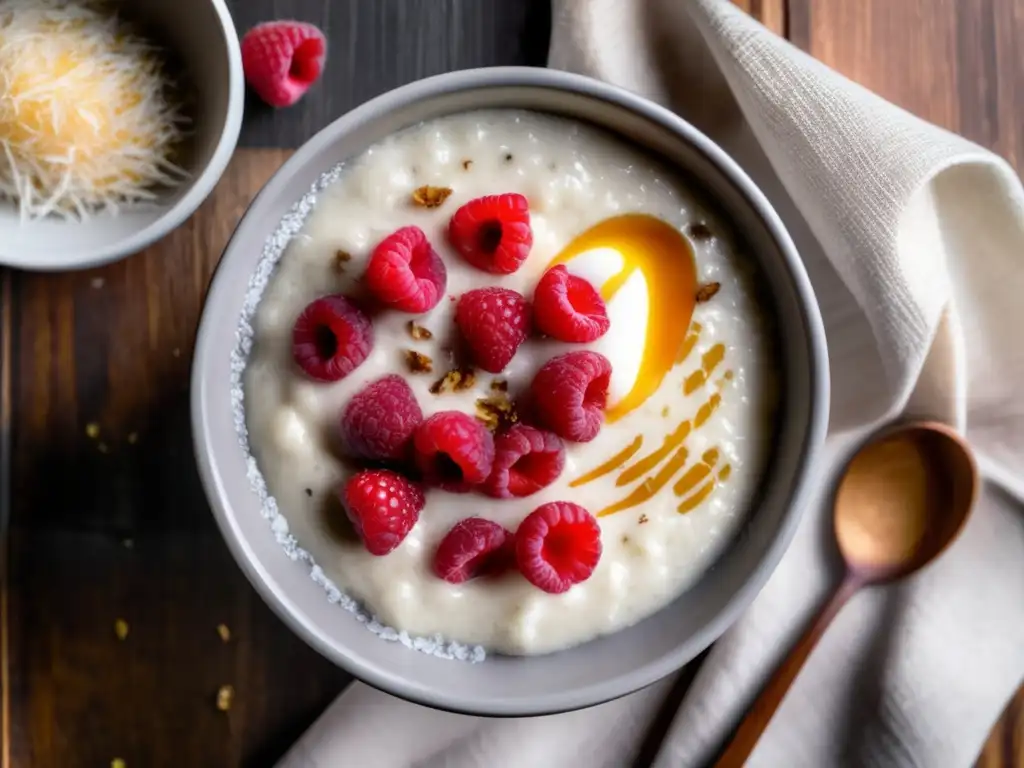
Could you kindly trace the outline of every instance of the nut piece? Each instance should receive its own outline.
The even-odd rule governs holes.
[[[124,641],[127,637],[129,633],[129,624],[124,620],[119,618],[115,621],[114,628],[115,634],[119,640]]]
[[[485,398],[476,399],[476,418],[486,426],[491,432],[503,431],[518,423],[519,417],[514,403],[502,392]]]
[[[216,708],[224,713],[230,709],[234,692],[232,685],[222,685],[218,691],[216,701]]]
[[[413,203],[418,206],[428,208],[434,208],[440,206],[452,194],[453,190],[449,187],[436,187],[428,185],[424,185],[413,191],[412,196]]]
[[[714,237],[713,233],[707,225],[703,223],[692,223],[687,227],[687,232],[691,238],[697,241],[706,241],[711,239]]]
[[[462,166],[463,170],[467,170],[467,171],[471,168],[473,164],[473,160],[469,159],[464,159],[462,162]]]
[[[641,514],[638,521],[639,524],[645,524],[649,522],[649,517],[645,514]]]
[[[429,356],[413,350],[405,350],[404,352],[406,365],[411,373],[430,373],[434,370],[432,360]]]
[[[696,294],[696,303],[703,303],[708,301],[718,293],[721,287],[720,283],[716,282],[710,282],[699,287]]]
[[[344,250],[340,249],[335,251],[334,260],[334,267],[337,272],[345,272],[345,266],[352,258],[351,254]]]
[[[459,392],[472,388],[475,383],[475,374],[473,370],[469,368],[456,368],[448,372],[431,386],[429,391],[433,394],[444,394],[450,392]]]
[[[490,390],[497,392],[508,392],[508,383],[506,380],[498,379],[493,379],[490,384]]]
[[[408,331],[411,338],[418,341],[421,340],[428,340],[433,338],[432,332],[424,326],[419,325],[411,319],[407,324]]]

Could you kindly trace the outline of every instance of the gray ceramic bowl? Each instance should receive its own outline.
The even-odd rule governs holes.
[[[153,205],[112,215],[97,215],[82,223],[52,218],[20,224],[16,204],[0,200],[0,264],[31,270],[60,270],[93,267],[120,259],[142,250],[183,223],[209,195],[226,168],[237,143],[244,107],[244,84],[239,43],[225,0],[151,0],[132,4],[132,11],[144,25],[160,30],[163,44],[181,61],[196,102],[188,154],[184,166],[191,178]]]
[[[828,405],[827,361],[822,322],[808,279],[790,239],[768,202],[736,164],[708,139],[677,116],[634,95],[586,78],[551,70],[506,68],[457,72],[417,82],[376,98],[328,126],[298,151],[263,189],[242,221],[224,255],[210,290],[200,327],[193,366],[192,413],[195,444],[201,474],[217,520],[235,557],[260,593],[293,630],[324,655],[368,683],[406,699],[449,710],[485,715],[531,715],[570,710],[609,700],[644,687],[683,666],[715,640],[753,599],[785,552],[806,496],[810,467],[825,435]],[[291,206],[309,190],[321,173],[393,132],[425,120],[471,108],[526,108],[591,121],[658,153],[693,177],[732,220],[762,269],[766,289],[780,327],[784,412],[760,502],[730,548],[696,585],[663,610],[631,628],[566,651],[540,657],[490,657],[478,664],[439,659],[379,639],[338,606],[329,603],[304,564],[291,561],[277,544],[248,480],[246,458],[239,446],[230,402],[231,354],[249,283],[267,240]]]

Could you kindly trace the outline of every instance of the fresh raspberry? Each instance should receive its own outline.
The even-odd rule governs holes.
[[[367,550],[374,555],[386,555],[397,547],[413,528],[425,503],[423,492],[418,486],[397,473],[387,470],[365,470],[351,477],[341,490],[340,497],[347,514],[362,539]]]
[[[579,505],[564,501],[554,501],[540,506],[523,520],[516,532],[516,561],[521,572],[534,585],[546,592],[556,594],[565,592],[573,585],[587,580],[596,568],[602,552],[601,530],[595,517]]]
[[[535,325],[539,331],[555,339],[567,342],[591,342],[602,336],[610,326],[605,304],[599,293],[587,280],[569,273],[564,265],[556,265],[543,275],[535,290],[533,304]]]
[[[320,76],[326,57],[326,40],[324,34],[314,25],[298,21],[282,20],[258,24],[247,32],[241,42],[242,63],[246,80],[259,97],[273,107],[287,107],[297,102]]]
[[[495,457],[491,474],[482,488],[488,495],[498,498],[523,497],[530,495],[549,485],[560,476],[565,464],[565,451],[561,439],[553,433],[542,431],[520,423],[495,438]]]
[[[607,358],[593,351],[575,351],[551,358],[536,374],[531,385],[531,406],[540,424],[564,439],[579,442],[587,442],[595,438],[602,426],[612,368]]]
[[[440,578],[455,585],[479,576],[497,575],[515,564],[515,541],[514,534],[495,522],[477,517],[471,517],[461,521],[451,528],[439,544],[433,563],[434,573]]]
[[[370,320],[344,295],[330,295],[315,300],[306,307],[297,319],[293,328],[293,356],[296,362],[311,378],[321,381],[337,381],[349,374],[363,362],[373,347],[373,329]]]
[[[365,274],[365,282],[372,293],[385,304],[401,311],[413,313],[424,313],[435,307],[444,294],[447,283],[447,275],[444,263],[434,250],[421,229],[415,226],[407,226],[396,231],[379,243],[372,253]]]
[[[456,309],[455,320],[475,364],[489,373],[499,373],[506,367],[530,332],[530,318],[529,305],[523,295],[508,289],[491,287],[468,291],[460,297]]]
[[[420,424],[414,435],[414,452],[416,462],[426,482],[452,492],[467,492],[474,486],[484,482],[489,476],[494,457],[494,443],[490,432],[476,419],[464,413],[456,411],[444,411],[432,415]]]
[[[455,212],[449,223],[449,238],[452,244],[467,262],[481,270],[496,274],[509,274],[515,272],[529,255],[533,240],[527,199],[519,194],[509,193],[476,198],[466,203]]]
[[[413,433],[423,419],[422,411],[409,385],[399,376],[392,373],[369,384],[354,396],[345,407],[341,419],[341,436],[348,451],[351,455],[372,460],[397,461],[407,457]]]

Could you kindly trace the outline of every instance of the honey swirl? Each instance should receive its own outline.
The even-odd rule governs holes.
[[[588,252],[611,248],[622,257],[621,267],[598,287],[603,298],[609,304],[637,272],[644,278],[648,301],[648,316],[639,371],[630,391],[606,411],[605,420],[611,424],[640,407],[659,388],[669,371],[688,360],[699,342],[703,324],[692,320],[696,291],[696,270],[692,248],[684,236],[675,228],[654,217],[642,214],[626,214],[601,221],[572,240],[552,261],[550,266],[568,263]],[[721,404],[725,382],[733,377],[729,370],[710,386],[713,374],[726,356],[725,344],[716,343],[702,354],[700,365],[683,379],[682,391],[687,396],[705,388],[714,390],[691,418],[678,423],[657,448],[635,460],[645,440],[638,434],[628,446],[570,482],[570,487],[579,487],[618,471],[614,486],[623,487],[639,482],[627,495],[596,513],[600,518],[644,503],[675,480],[673,491],[682,499],[677,511],[686,512],[702,503],[732,471],[728,463],[715,473],[720,451],[712,447],[688,468],[687,438],[709,420]]]

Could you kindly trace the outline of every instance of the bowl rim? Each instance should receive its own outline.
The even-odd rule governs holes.
[[[352,658],[308,622],[252,552],[239,528],[212,453],[214,441],[208,415],[218,405],[207,400],[204,361],[219,352],[214,346],[212,313],[204,307],[197,333],[191,380],[191,415],[197,466],[212,512],[234,558],[262,598],[291,630],[325,657],[369,686],[414,703],[457,713],[488,716],[536,716],[576,710],[607,702],[640,690],[672,674],[717,640],[751,603],[777,567],[793,537],[812,492],[813,469],[820,457],[828,425],[830,387],[825,329],[811,283],[791,237],[767,198],[733,159],[711,139],[675,113],[632,92],[586,76],[558,70],[517,66],[473,69],[440,74],[395,88],[349,111],[316,133],[276,171],[247,208],[227,245],[210,284],[205,303],[210,307],[238,286],[230,281],[225,265],[244,225],[280,197],[295,169],[306,165],[354,125],[411,103],[469,90],[506,87],[547,88],[594,98],[632,112],[677,135],[703,155],[738,192],[762,222],[778,248],[799,301],[798,309],[806,326],[810,393],[806,434],[790,496],[791,501],[751,577],[731,595],[699,631],[661,657],[603,682],[524,700],[510,706],[419,686],[380,666]]]
[[[107,245],[67,253],[44,262],[32,260],[7,251],[0,242],[0,265],[23,271],[52,272],[99,267],[134,255],[158,241],[184,223],[208,197],[223,175],[232,157],[240,135],[244,110],[245,88],[239,39],[226,0],[208,0],[217,16],[225,42],[225,51],[228,61],[228,99],[225,121],[215,148],[208,162],[185,194],[153,222],[127,237]]]

